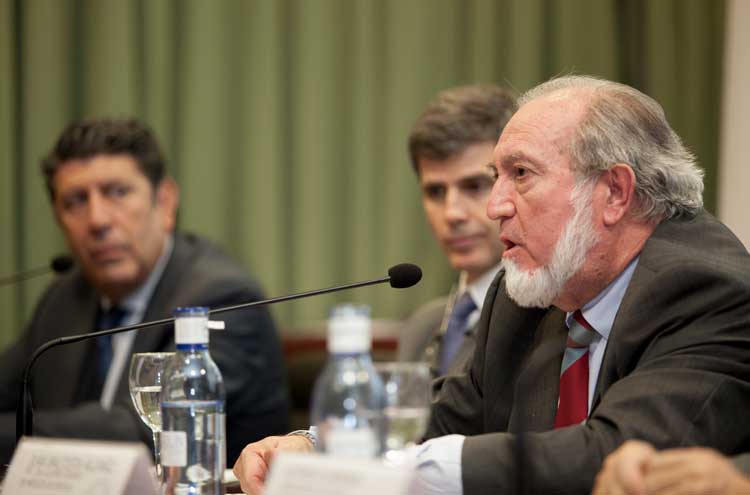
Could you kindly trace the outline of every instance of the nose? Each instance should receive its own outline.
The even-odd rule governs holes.
[[[465,203],[465,199],[462,195],[461,191],[456,188],[449,188],[446,193],[445,202],[445,216],[447,221],[451,223],[456,223],[465,221],[467,219],[468,215],[467,209]]]
[[[94,192],[89,194],[88,202],[87,217],[89,229],[94,235],[101,236],[108,230],[111,224],[112,217],[111,206],[102,195],[97,192]]]
[[[501,178],[496,180],[491,191],[486,210],[486,214],[490,219],[502,222],[514,216],[516,212],[513,200],[513,186],[511,182]]]

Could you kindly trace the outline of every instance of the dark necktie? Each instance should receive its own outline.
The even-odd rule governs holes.
[[[97,352],[97,363],[98,381],[99,391],[103,386],[113,357],[112,340],[112,335],[107,335],[96,338]],[[127,314],[127,310],[119,306],[114,305],[107,310],[100,310],[98,329],[102,330],[114,328],[121,324]]]
[[[452,310],[446,330],[441,342],[440,369],[440,375],[446,374],[459,349],[464,337],[468,318],[471,313],[477,308],[468,291],[457,300]]]
[[[581,423],[588,415],[589,350],[589,346],[597,334],[583,316],[579,310],[575,310],[570,326],[566,347],[561,368],[559,400],[558,407],[555,419],[554,428],[560,428]]]

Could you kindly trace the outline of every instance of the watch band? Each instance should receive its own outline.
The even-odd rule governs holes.
[[[314,448],[317,444],[316,428],[312,427],[308,430],[295,430],[286,434],[286,436],[302,436],[308,439],[312,444]]]

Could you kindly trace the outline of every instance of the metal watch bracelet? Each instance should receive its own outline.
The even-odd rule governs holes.
[[[311,427],[307,430],[295,430],[286,434],[286,436],[302,436],[308,439],[312,444],[314,448],[317,443],[316,427]]]

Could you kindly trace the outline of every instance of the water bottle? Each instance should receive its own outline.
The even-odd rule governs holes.
[[[385,403],[385,393],[382,381],[374,368],[370,354],[371,342],[371,325],[368,307],[349,304],[334,306],[329,320],[327,346],[330,358],[314,386],[311,408],[311,422],[316,428],[317,438],[316,449],[330,455],[364,459],[373,458],[383,454],[385,438],[385,422],[383,414]]]
[[[163,469],[163,493],[167,495],[197,494],[208,495],[220,495],[224,493],[222,478],[226,463],[225,408],[225,392],[221,373],[208,352],[209,327],[217,327],[208,321],[208,307],[185,307],[174,310],[176,353],[166,365],[161,400],[162,421],[161,446],[161,458]]]

